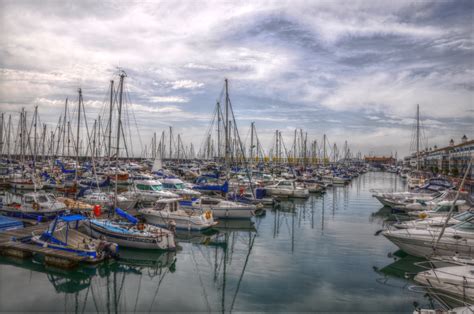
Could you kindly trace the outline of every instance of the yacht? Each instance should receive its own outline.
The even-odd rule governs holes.
[[[421,257],[429,257],[433,255],[445,255],[450,256],[458,253],[464,256],[474,257],[474,217],[471,218],[458,224],[446,228],[443,235],[435,247],[436,242],[441,231],[441,228],[432,228],[422,229],[414,228],[393,230],[389,229],[382,232],[383,235],[402,250],[411,255]]]
[[[255,216],[255,212],[257,209],[256,205],[252,204],[247,204],[225,200],[213,197],[202,197],[196,202],[192,202],[192,209],[198,209],[202,211],[212,211],[214,217],[221,219],[247,219]]]
[[[218,223],[214,221],[212,211],[208,210],[203,213],[199,213],[192,210],[187,211],[180,208],[179,202],[179,198],[174,199],[161,199],[156,202],[153,207],[141,209],[138,212],[145,218],[146,222],[158,226],[173,229],[179,229],[193,231],[201,231],[215,226]]]
[[[160,181],[156,180],[138,180],[133,183],[133,187],[132,191],[126,192],[122,195],[130,199],[135,199],[142,203],[152,203],[162,198],[177,198],[178,195],[169,191],[164,191],[163,186]]]
[[[446,218],[447,212],[444,216],[434,216],[430,218],[426,218],[413,220],[404,222],[395,223],[393,226],[398,229],[404,229],[415,228],[422,229],[442,227],[446,223]],[[470,219],[474,217],[474,212],[468,211],[455,215],[448,220],[447,226],[451,226]]]
[[[265,188],[267,195],[274,196],[278,196],[298,198],[309,198],[309,193],[308,189],[303,187],[297,186],[296,182],[292,180],[279,180],[276,184],[267,186]]]
[[[0,203],[0,212],[10,216],[18,217],[22,218],[39,220],[46,219],[52,219],[59,215],[64,214],[68,207],[63,203],[57,200],[53,194],[47,194],[43,192],[31,192],[23,195],[20,202],[4,202]]]
[[[180,197],[185,199],[189,199],[196,198],[201,196],[201,192],[191,189],[187,188],[184,182],[181,180],[177,178],[165,178],[161,180],[163,187],[164,190],[167,191],[177,194]]]

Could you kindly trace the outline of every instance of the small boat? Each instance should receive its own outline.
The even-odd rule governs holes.
[[[104,238],[109,241],[113,241],[122,247],[145,249],[175,250],[176,247],[174,235],[171,231],[147,224],[140,223],[138,219],[116,207],[115,213],[126,220],[110,219],[89,219],[84,225],[88,234],[95,238]]]
[[[39,220],[48,219],[52,219],[59,215],[65,214],[67,207],[64,203],[57,200],[53,194],[47,194],[43,192],[31,192],[23,195],[20,203],[14,202],[6,203],[2,202],[0,205],[0,211],[9,216],[22,218]]]
[[[84,195],[80,200],[88,204],[95,205],[99,205],[104,208],[107,208],[113,206],[115,197],[113,193],[99,192],[93,192]],[[128,210],[135,208],[137,201],[136,199],[129,199],[123,195],[119,194],[117,197],[117,207],[122,208]]]
[[[52,222],[47,230],[40,235],[33,235],[32,242],[42,247],[74,253],[84,258],[83,262],[88,262],[92,263],[99,262],[108,258],[117,256],[118,250],[118,246],[117,244],[100,240],[94,239],[78,231],[80,222],[84,221],[87,218],[81,215],[75,214],[76,215],[59,216]]]
[[[153,203],[159,199],[164,198],[176,198],[179,196],[174,193],[168,191],[164,191],[161,182],[157,180],[139,180],[134,182],[132,191],[126,192],[122,194],[124,196],[130,199],[135,199],[142,203]]]
[[[175,178],[165,178],[161,180],[161,182],[164,190],[167,191],[177,194],[180,197],[186,199],[190,199],[199,197],[201,194],[200,192],[195,190],[186,188],[185,184],[182,180]]]
[[[430,218],[423,218],[409,221],[401,222],[393,224],[394,227],[398,229],[404,229],[415,228],[419,229],[438,228],[442,227],[446,223],[446,219],[447,211],[444,216],[434,216]],[[451,217],[447,224],[448,227],[470,219],[474,217],[474,212],[468,211],[461,213]]]
[[[460,297],[464,300],[468,300],[470,302],[474,301],[474,265],[463,265],[461,266],[451,266],[436,268],[418,273],[414,278],[415,281],[419,283],[441,292]]]
[[[201,197],[197,202],[193,202],[192,209],[197,209],[201,211],[212,211],[214,217],[221,219],[247,219],[255,216],[255,212],[257,209],[256,205],[252,204],[247,204],[230,201],[212,197]]]
[[[40,190],[43,188],[43,184],[41,181],[28,178],[13,178],[9,180],[9,182],[10,186],[14,189],[25,190]]]
[[[187,230],[199,231],[207,229],[217,224],[218,223],[214,221],[212,211],[209,210],[201,214],[193,210],[186,211],[180,208],[179,203],[180,199],[161,199],[156,202],[153,207],[141,209],[138,211],[145,219],[148,223],[162,227],[173,229],[173,228]]]
[[[309,193],[308,189],[303,187],[297,186],[296,182],[292,180],[279,180],[276,184],[267,186],[265,188],[267,195],[276,196],[290,197],[295,198],[309,198]]]
[[[402,250],[411,255],[421,257],[430,257],[436,255],[450,256],[458,253],[464,256],[474,257],[474,216],[458,224],[446,228],[443,235],[440,239],[435,248],[435,244],[442,228],[433,228],[421,229],[415,228],[392,230],[389,229],[382,232],[383,235]]]

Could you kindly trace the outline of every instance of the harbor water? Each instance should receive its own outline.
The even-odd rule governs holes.
[[[348,186],[328,188],[325,195],[313,195],[307,200],[284,201],[278,209],[267,209],[266,214],[253,219],[254,225],[244,221],[230,221],[209,234],[184,233],[178,236],[180,248],[177,252],[153,253],[136,250],[122,250],[120,260],[69,270],[61,270],[45,266],[38,261],[0,257],[0,312],[159,312],[263,312],[303,312],[307,311],[336,312],[413,312],[413,301],[425,306],[431,302],[423,293],[412,291],[411,286],[416,284],[403,276],[406,270],[391,266],[401,261],[397,247],[383,237],[374,235],[382,226],[387,211],[372,196],[371,189],[405,190],[404,182],[395,174],[380,172],[369,172],[354,179]]]

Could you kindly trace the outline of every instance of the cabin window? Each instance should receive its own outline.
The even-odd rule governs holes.
[[[159,203],[155,204],[155,209],[160,210],[161,210],[165,209],[166,205],[166,203]]]
[[[175,186],[175,188],[181,190],[185,188],[184,185],[184,183],[176,183]]]
[[[48,202],[48,198],[44,195],[39,195],[37,199],[39,203],[43,203]]]
[[[471,221],[466,221],[457,225],[453,227],[455,229],[464,231],[473,232],[474,230],[474,223],[470,222],[473,220],[471,218]]]
[[[30,196],[25,196],[25,203],[33,203],[35,201],[34,197]]]
[[[156,191],[161,191],[162,189],[162,185],[153,185],[152,187],[151,185],[151,190]]]

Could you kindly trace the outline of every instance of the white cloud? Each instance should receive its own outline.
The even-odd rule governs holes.
[[[168,82],[166,83],[171,86],[172,89],[195,89],[200,88],[204,86],[204,83],[197,82],[192,80],[176,80],[178,81]]]
[[[179,96],[151,96],[153,97],[149,97],[149,100],[154,103],[185,103],[189,102],[189,99],[185,97]]]

